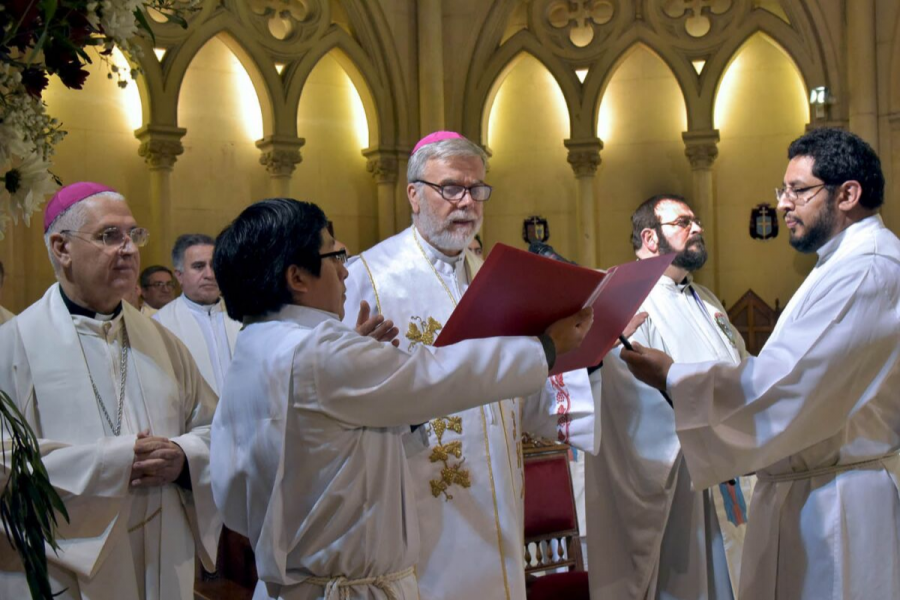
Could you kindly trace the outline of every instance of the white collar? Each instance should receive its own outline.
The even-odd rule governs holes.
[[[222,312],[222,306],[221,299],[217,300],[215,303],[206,305],[197,303],[191,300],[183,293],[181,297],[188,308],[192,311],[205,314],[210,315],[214,312]]]

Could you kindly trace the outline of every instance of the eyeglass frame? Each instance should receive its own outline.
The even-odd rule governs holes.
[[[811,202],[818,194],[821,189],[827,188],[831,189],[837,186],[828,183],[824,183],[798,188],[790,188],[783,186],[780,188],[775,188],[776,200],[782,203],[782,198],[787,194],[787,200],[796,207],[800,207],[805,206]],[[816,192],[805,198],[800,202],[801,198],[800,194],[807,192],[815,188],[819,188]]]
[[[134,227],[123,234],[122,229],[111,227],[106,229],[101,233],[99,238],[95,237],[97,234],[83,231],[64,229],[57,233],[68,235],[73,235],[73,237],[94,243],[99,241],[101,246],[108,248],[121,248],[127,246],[127,239],[137,248],[145,246],[149,240],[150,231],[143,227]],[[113,243],[107,242],[108,235],[114,231],[123,237],[119,243]],[[139,243],[135,240],[133,234],[136,232],[143,232],[145,235],[144,239]],[[80,234],[89,237],[85,238],[74,234]]]
[[[690,228],[695,223],[701,230],[703,227],[701,219],[693,217],[682,216],[673,221],[667,222],[658,222],[659,226],[667,225],[672,226],[678,227],[680,229],[686,229]],[[687,222],[683,224],[678,223],[683,220],[687,220]]]
[[[442,185],[419,179],[410,182],[414,184],[420,183],[427,185],[438,191],[441,197],[448,202],[455,203],[461,202],[465,197],[467,191],[470,198],[475,202],[483,203],[490,199],[494,187],[485,183],[481,183],[471,186],[466,186],[458,184],[452,184]],[[449,198],[445,196],[444,189],[448,187],[457,187],[463,190],[458,198]],[[475,198],[471,191],[476,188],[485,188],[489,191],[487,197],[482,200]]]
[[[335,251],[326,253],[319,254],[320,259],[331,258],[335,258],[339,263],[343,265],[347,263],[349,259],[349,256],[346,249],[343,249]]]

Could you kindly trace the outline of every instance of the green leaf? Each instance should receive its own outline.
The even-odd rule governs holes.
[[[155,35],[150,24],[147,19],[142,9],[139,7],[134,10],[135,18],[138,20],[139,26],[149,34],[152,42],[155,46],[156,42]]]
[[[56,539],[57,522],[55,513],[59,512],[68,522],[68,516],[61,498],[53,487],[41,459],[39,445],[36,437],[16,405],[6,394],[0,391],[0,442],[3,448],[3,468],[7,471],[8,479],[0,497],[0,520],[7,538],[17,552],[24,566],[27,581],[32,598],[46,600],[53,598],[49,578],[45,543],[55,550],[59,548]]]

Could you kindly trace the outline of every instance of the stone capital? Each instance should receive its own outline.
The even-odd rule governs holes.
[[[272,178],[289,178],[302,160],[300,149],[305,143],[305,139],[297,137],[272,135],[256,141],[256,145],[262,153],[258,162],[264,166]]]
[[[692,170],[708,170],[712,168],[714,162],[718,155],[718,150],[717,145],[720,139],[718,130],[707,130],[705,131],[691,131],[683,132],[682,137],[685,144],[685,154],[690,162]]]
[[[366,169],[378,184],[397,183],[399,168],[398,152],[393,150],[387,150],[375,147],[367,149],[362,151],[363,156],[367,159],[366,165]]]
[[[172,171],[177,158],[185,151],[180,139],[186,134],[186,129],[172,126],[148,125],[134,132],[135,137],[141,142],[138,151],[139,156],[143,157],[151,171],[160,170]]]
[[[570,139],[564,140],[564,144],[568,150],[567,160],[572,167],[576,178],[593,177],[601,163],[600,153],[603,147],[602,141],[598,138],[587,138],[583,139]]]

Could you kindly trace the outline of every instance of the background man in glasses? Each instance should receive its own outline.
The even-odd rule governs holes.
[[[602,372],[602,441],[597,457],[586,456],[589,564],[593,597],[632,600],[663,598],[732,599],[737,584],[752,481],[742,477],[736,482],[694,489],[679,445],[673,410],[657,390],[633,378],[615,350],[606,358]],[[644,201],[632,215],[632,243],[637,259],[675,253],[675,258],[640,309],[649,315],[631,339],[646,347],[657,348],[684,362],[720,360],[735,364],[747,355],[742,337],[729,322],[724,308],[712,292],[693,281],[693,273],[703,266],[707,258],[702,226],[684,197],[665,193]]]
[[[201,377],[186,348],[169,331],[141,315],[121,298],[136,285],[139,262],[138,247],[147,243],[147,230],[138,227],[123,197],[107,186],[83,182],[64,187],[48,202],[44,220],[45,240],[58,282],[49,288],[43,297],[0,330],[0,387],[10,395],[38,436],[50,480],[66,504],[71,523],[60,522],[60,554],[48,553],[52,589],[66,599],[92,598],[192,599],[195,544],[205,564],[213,566],[220,523],[209,486],[209,428],[216,398]],[[28,598],[25,573],[9,545],[0,542],[0,598]]]
[[[176,277],[182,288],[182,295],[159,310],[153,317],[169,329],[188,347],[204,378],[218,395],[233,354],[236,338],[241,325],[228,317],[212,266],[214,241],[210,236],[195,233],[180,235],[173,246],[172,259]]]
[[[673,399],[679,439],[694,483],[702,488],[754,470],[758,478],[743,557],[740,588],[742,597],[809,600],[823,598],[900,598],[900,458],[900,240],[886,228],[877,212],[883,201],[884,180],[878,155],[858,136],[836,129],[817,129],[792,142],[783,187],[777,194],[793,246],[802,252],[816,252],[820,260],[792,298],[759,356],[747,358],[737,365],[724,362],[676,364],[664,353],[636,346],[637,353],[621,353],[639,378],[667,392]]]
[[[422,544],[417,570],[422,597],[430,600],[472,598],[500,600],[525,597],[523,549],[523,475],[519,437],[526,431],[572,443],[594,452],[594,403],[585,370],[551,378],[530,400],[497,398],[495,403],[435,419],[416,431],[419,452],[409,457],[417,503]],[[409,229],[361,253],[348,267],[346,315],[355,315],[363,301],[400,327],[400,349],[428,352],[420,347],[432,344],[482,263],[465,250],[482,224],[484,202],[490,198],[492,188],[485,183],[486,155],[479,147],[455,132],[437,132],[422,139],[415,147],[409,161],[407,194],[412,208],[413,224]]]
[[[167,267],[160,265],[153,265],[144,269],[140,275],[140,287],[143,300],[142,311],[146,316],[151,316],[170,302],[174,300],[176,284],[172,271]]]

